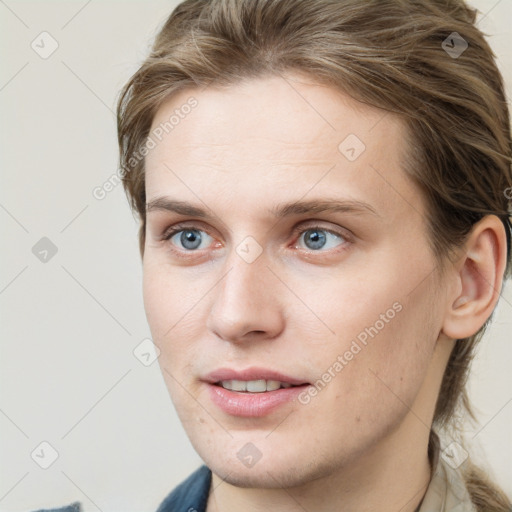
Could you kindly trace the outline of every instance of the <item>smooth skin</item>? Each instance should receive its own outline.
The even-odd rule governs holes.
[[[491,314],[500,293],[506,256],[505,232],[498,218],[489,215],[476,225],[456,261],[449,263],[443,277],[428,241],[425,200],[401,164],[407,147],[405,128],[399,118],[362,104],[299,73],[248,80],[226,88],[186,89],[174,95],[161,106],[152,122],[154,129],[193,95],[199,103],[146,157],[146,195],[148,204],[143,285],[145,309],[154,341],[161,351],[159,362],[173,402],[194,448],[214,473],[207,512],[256,511],[414,511],[422,499],[431,475],[426,446],[443,373],[455,340],[474,334]],[[307,404],[292,401],[260,418],[242,418],[225,413],[211,402],[204,376],[218,368],[264,367],[313,383],[349,349],[353,340],[397,302],[403,307]],[[346,202],[340,211],[301,212],[277,218],[272,211],[286,203],[334,201]],[[253,263],[247,263],[236,249],[250,235],[264,251]],[[338,146],[352,133],[366,146],[354,161],[349,161]],[[236,453],[250,441],[263,455],[253,467],[243,465]],[[162,198],[184,202],[206,211],[204,216],[164,209]],[[194,240],[195,244],[183,243],[183,231]],[[170,228],[182,229],[168,237]]]

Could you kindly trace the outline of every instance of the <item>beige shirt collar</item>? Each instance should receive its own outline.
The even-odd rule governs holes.
[[[447,462],[437,451],[435,463],[435,470],[422,502],[417,512],[478,512],[474,504],[473,504],[462,475],[460,467],[451,467],[454,465]]]

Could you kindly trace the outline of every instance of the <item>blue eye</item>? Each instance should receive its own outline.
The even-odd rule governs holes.
[[[203,230],[193,227],[181,226],[177,225],[167,233],[164,237],[174,248],[175,254],[183,254],[197,252],[202,249],[215,248],[215,239]],[[315,252],[325,252],[331,249],[340,248],[342,250],[348,241],[345,236],[321,227],[322,226],[313,226],[309,228],[298,230],[298,236],[296,244],[296,248],[304,249]]]
[[[330,249],[342,244],[344,241],[343,237],[324,229],[318,228],[311,228],[302,232],[299,241],[303,239],[307,249],[317,251],[320,249]]]
[[[192,251],[203,248],[205,248],[200,246],[205,242],[207,247],[210,242],[211,244],[212,237],[207,234],[203,231],[196,229],[183,229],[170,234],[168,238],[174,245],[178,245],[175,239],[178,239],[184,249],[188,251]]]

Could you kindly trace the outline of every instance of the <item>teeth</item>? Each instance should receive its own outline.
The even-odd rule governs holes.
[[[223,388],[234,391],[245,392],[252,392],[259,393],[267,391],[273,391],[281,388],[288,388],[292,386],[290,383],[283,383],[279,381],[259,379],[261,380],[244,381],[240,380],[227,380],[220,383]]]
[[[232,380],[227,382],[231,384],[230,390],[231,389],[235,391],[246,391],[246,383],[243,381],[236,380]]]
[[[266,381],[264,380],[255,380],[253,381],[248,381],[247,384],[247,391],[250,392],[262,392],[266,391]]]
[[[266,381],[266,391],[271,391],[279,389],[281,387],[281,383],[278,381],[277,381],[270,380]]]

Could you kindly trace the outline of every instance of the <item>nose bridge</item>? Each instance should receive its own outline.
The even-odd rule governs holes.
[[[258,282],[258,278],[261,278],[262,267],[256,263],[247,264],[245,261],[233,259],[231,269],[224,282],[222,288],[222,296],[218,298],[223,301],[232,302],[236,304],[252,306],[256,305],[258,296],[261,291]]]
[[[227,312],[240,315],[243,313],[247,315],[246,308],[254,309],[260,307],[262,302],[267,302],[269,298],[269,291],[264,285],[268,277],[269,270],[266,267],[267,262],[265,257],[262,253],[255,261],[247,262],[234,250],[227,264],[229,271],[222,283],[216,301]]]
[[[282,327],[282,316],[278,298],[275,293],[275,288],[268,284],[273,274],[267,268],[268,261],[263,251],[255,259],[245,257],[252,249],[248,240],[249,247],[244,246],[244,242],[232,251],[226,261],[227,273],[219,284],[211,309],[208,321],[208,328],[218,336],[229,341],[239,341],[249,334],[258,331],[260,336],[274,337]]]
[[[265,275],[269,273],[267,267],[269,256],[268,251],[265,251],[261,241],[259,243],[253,236],[249,235],[243,238],[238,244],[233,244],[226,261],[226,268],[230,270],[224,281],[222,288],[226,298],[234,297],[241,302],[249,303],[258,299],[257,295],[265,291],[260,285],[263,281]]]

